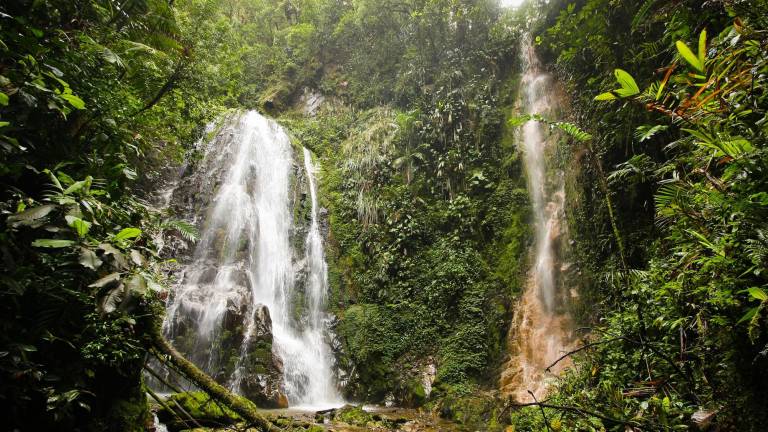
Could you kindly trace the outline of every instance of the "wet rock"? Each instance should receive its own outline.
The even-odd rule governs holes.
[[[259,304],[254,307],[253,312],[254,316],[253,331],[244,362],[242,366],[247,373],[241,383],[241,390],[244,396],[253,401],[261,407],[274,408],[288,408],[288,402],[284,387],[283,364],[280,358],[273,350],[272,322],[268,308],[264,305]]]

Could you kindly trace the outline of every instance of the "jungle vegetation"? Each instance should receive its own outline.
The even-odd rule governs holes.
[[[338,318],[334,329],[344,348],[338,364],[354,372],[344,390],[348,399],[376,403],[392,397],[401,405],[431,409],[469,430],[567,431],[696,430],[698,417],[712,418],[712,430],[762,431],[768,427],[768,66],[768,3],[764,0],[530,0],[518,9],[506,9],[493,0],[14,0],[0,4],[0,213],[0,411],[8,430],[143,431],[152,424],[142,372],[148,357],[173,358],[178,368],[186,368],[157,333],[170,286],[167,269],[177,264],[161,250],[163,233],[195,239],[196,228],[152,205],[151,194],[194,150],[206,124],[228,110],[257,109],[274,117],[321,160],[321,202],[328,210],[329,308]],[[568,222],[581,296],[573,309],[583,336],[573,365],[540,405],[521,407],[495,393],[512,313],[530,265],[530,205],[516,140],[521,43],[526,34],[564,94],[556,165],[565,172]],[[211,386],[203,389],[263,429],[271,427],[244,402]],[[434,389],[427,398],[414,371],[428,362],[438,365]],[[323,95],[325,102],[314,114],[303,111],[301,101],[310,91]]]

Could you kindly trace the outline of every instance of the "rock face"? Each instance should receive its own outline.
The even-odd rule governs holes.
[[[289,398],[295,404],[334,399],[335,388],[329,319],[323,309],[328,283],[322,244],[327,232],[326,213],[317,205],[317,187],[310,152],[291,142],[280,125],[254,112],[230,114],[208,128],[187,163],[158,195],[158,205],[166,209],[174,218],[194,225],[201,234],[195,245],[178,233],[162,239],[164,256],[176,258],[181,265],[173,275],[178,283],[169,298],[164,332],[178,350],[223,385],[264,407],[287,407]],[[315,97],[315,106],[323,102]]]
[[[234,255],[226,265],[231,270],[223,278],[221,256],[227,252],[227,230],[222,226],[216,228],[207,247],[212,252],[204,253],[195,250],[202,240],[195,245],[173,231],[163,239],[163,256],[176,258],[182,265],[174,276],[179,283],[171,296],[169,306],[185,312],[176,314],[170,309],[165,326],[166,332],[177,349],[224,386],[233,388],[233,377],[238,366],[245,371],[237,391],[261,407],[287,407],[287,399],[285,394],[282,361],[273,348],[272,320],[269,309],[263,304],[249,305],[253,288],[248,266],[248,250],[253,247],[250,241],[243,241],[234,249]],[[234,113],[205,128],[205,135],[196,146],[196,151],[169,182],[166,188],[158,193],[158,205],[165,208],[175,219],[188,221],[202,234],[211,223],[207,221],[216,206],[217,194],[227,177],[228,167],[235,155],[232,151],[235,147],[241,115]],[[220,297],[214,308],[206,298],[222,283],[228,286],[227,295]],[[253,317],[250,339],[245,345],[250,320],[249,311]],[[207,324],[210,316],[216,316],[218,321]],[[179,295],[182,288],[188,289],[184,295]],[[200,332],[203,327],[210,329],[207,333]]]
[[[281,359],[273,352],[273,345],[272,322],[268,308],[260,303],[254,309],[254,331],[249,345],[246,369],[250,372],[242,379],[241,388],[244,396],[263,407],[278,408],[288,408],[288,401],[284,391],[283,378],[283,365]]]

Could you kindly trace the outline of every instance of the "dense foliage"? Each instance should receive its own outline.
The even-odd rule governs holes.
[[[138,196],[142,184],[158,178],[160,166],[183,155],[181,143],[191,140],[202,121],[216,111],[216,104],[194,100],[192,88],[177,88],[190,64],[190,46],[169,5],[158,1],[135,2],[118,9],[112,2],[83,1],[14,2],[0,7],[0,153],[1,209],[6,216],[0,237],[2,254],[2,353],[0,360],[2,409],[8,428],[42,429],[142,430],[148,419],[146,400],[139,381],[147,344],[144,336],[159,316],[162,278],[154,237],[168,229],[194,234],[188,225],[167,220]]]
[[[586,156],[573,161],[573,205],[580,262],[592,284],[587,296],[601,312],[589,339],[595,347],[579,354],[578,367],[567,376],[551,403],[582,409],[550,412],[562,429],[599,430],[599,424],[623,429],[628,425],[650,430],[686,429],[695,417],[743,430],[763,430],[767,422],[764,404],[768,361],[764,306],[766,301],[765,212],[766,73],[765,2],[622,2],[618,8],[607,7],[614,2],[596,0],[569,4],[541,28],[540,44],[550,55],[573,97],[574,118],[595,137]],[[518,426],[529,429],[532,415],[541,428],[539,413],[531,410],[530,417],[520,417]],[[618,211],[612,217],[601,203],[606,192]],[[613,420],[597,420],[583,411],[596,413]],[[620,228],[612,233],[612,222]]]
[[[480,383],[493,382],[493,369],[502,358],[512,296],[519,291],[522,268],[520,258],[525,255],[527,199],[517,160],[509,155],[511,134],[504,125],[515,96],[509,92],[509,74],[517,48],[518,32],[500,17],[498,7],[487,2],[401,2],[394,8],[372,8],[363,2],[346,9],[336,29],[337,42],[346,48],[333,58],[333,75],[322,75],[320,87],[325,89],[341,75],[346,85],[330,94],[342,100],[310,120],[291,114],[285,123],[292,126],[297,137],[323,157],[325,202],[330,211],[333,301],[340,320],[336,330],[344,343],[343,368],[354,373],[347,391],[351,397],[379,401],[389,398],[406,405],[424,403],[421,373],[436,364],[441,391],[469,393]],[[363,24],[384,26],[373,41],[356,38]],[[370,75],[371,63],[383,65]]]
[[[532,0],[518,10],[503,9],[493,0],[23,0],[0,5],[0,192],[2,268],[0,272],[0,409],[12,429],[142,430],[150,420],[140,374],[167,295],[161,234],[169,231],[194,239],[193,226],[170,218],[151,205],[151,193],[184,159],[197,157],[192,146],[208,122],[228,109],[257,109],[272,114],[321,159],[321,202],[327,209],[330,306],[339,342],[338,363],[349,399],[429,407],[477,429],[500,429],[510,423],[519,430],[681,430],[693,428],[692,416],[714,416],[718,426],[757,431],[768,425],[764,401],[768,384],[768,242],[766,182],[768,6],[764,0],[670,1]],[[585,327],[584,348],[573,354],[575,364],[541,407],[517,407],[492,393],[506,350],[507,331],[529,262],[529,205],[514,128],[530,118],[550,123],[575,139],[563,139],[555,159],[565,174],[569,229],[582,292],[573,312]],[[544,67],[551,70],[564,89],[564,118],[518,117],[519,47],[525,32],[530,32]],[[422,386],[423,374],[435,366],[436,382],[429,396]]]

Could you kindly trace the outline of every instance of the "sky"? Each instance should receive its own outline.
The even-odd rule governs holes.
[[[514,7],[518,6],[523,3],[524,0],[501,0],[501,5],[507,7]]]

